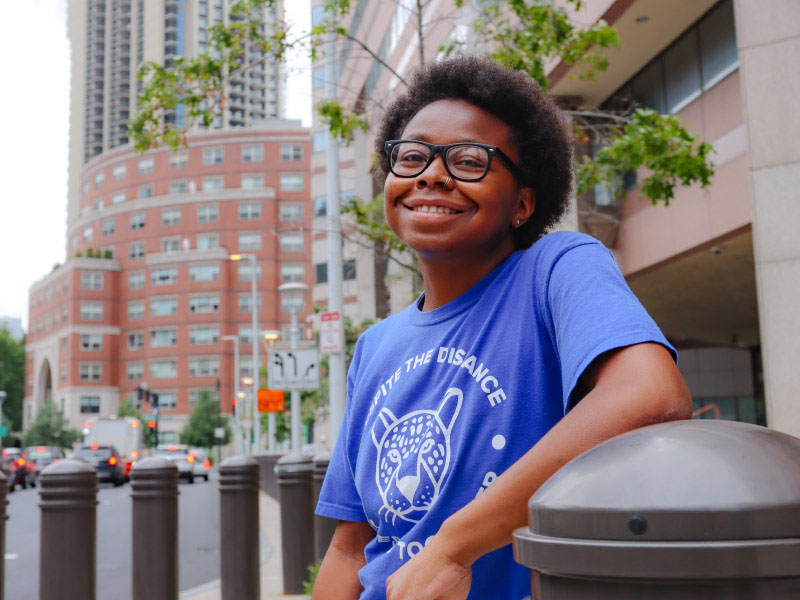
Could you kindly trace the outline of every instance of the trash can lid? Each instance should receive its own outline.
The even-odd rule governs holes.
[[[635,430],[609,440],[575,458],[544,483],[530,500],[530,527],[515,531],[515,553],[521,563],[538,570],[556,569],[556,563],[568,564],[594,553],[607,565],[591,567],[597,575],[620,575],[635,568],[641,576],[672,576],[679,570],[684,576],[721,574],[720,569],[709,569],[708,560],[715,551],[724,562],[735,559],[730,572],[736,577],[767,572],[754,563],[773,555],[786,557],[787,543],[794,566],[776,567],[783,576],[800,574],[800,439],[756,425],[728,421],[692,420],[660,424]],[[668,557],[673,555],[685,565],[678,570]],[[617,567],[615,560],[634,560],[625,567]],[[691,564],[702,556],[701,565]]]

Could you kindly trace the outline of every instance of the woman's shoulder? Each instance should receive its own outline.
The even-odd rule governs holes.
[[[541,268],[555,263],[565,254],[571,250],[581,247],[588,247],[599,252],[605,253],[609,252],[600,241],[593,237],[583,233],[568,231],[558,231],[543,236],[523,252],[523,260],[534,263]]]

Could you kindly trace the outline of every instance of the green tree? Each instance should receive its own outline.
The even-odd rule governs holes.
[[[0,328],[0,390],[5,391],[7,395],[2,407],[3,419],[3,424],[7,425],[9,431],[20,431],[22,426],[22,408],[24,395],[25,361],[25,350],[24,341],[18,341],[12,338],[7,330]]]
[[[61,413],[52,401],[46,401],[29,429],[23,435],[23,446],[45,445],[58,446],[64,448],[71,448],[80,438],[80,431],[69,427],[69,422]]]
[[[129,416],[138,419],[142,424],[146,423],[142,414],[128,399],[121,402],[118,408],[117,415],[119,417],[125,417]]]
[[[209,391],[204,389],[198,395],[198,399],[186,425],[180,434],[180,440],[182,444],[203,448],[210,448],[218,444],[225,445],[229,443],[231,434],[229,418],[221,415],[219,403],[213,394]],[[215,431],[219,427],[223,427],[225,435],[220,439],[215,437]]]

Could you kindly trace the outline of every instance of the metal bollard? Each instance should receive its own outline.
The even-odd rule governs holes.
[[[132,580],[133,600],[176,600],[178,595],[178,471],[175,464],[164,458],[150,457],[137,462],[131,471],[132,525]]]
[[[39,477],[41,521],[40,554],[40,600],[93,600],[96,596],[96,535],[97,477],[95,469],[90,465],[80,460],[69,459],[52,463],[41,472]]]
[[[5,557],[5,523],[8,518],[6,508],[8,504],[7,495],[8,484],[6,475],[0,470],[0,557]],[[0,560],[0,600],[4,599],[4,566],[5,560]]]
[[[312,465],[310,456],[297,452],[291,452],[280,459],[275,468],[278,482],[281,512],[282,563],[284,594],[298,594],[303,592],[303,582],[308,576],[307,567],[314,563],[312,486]]]
[[[233,456],[222,462],[219,468],[221,564],[221,578],[222,600],[258,600],[260,596],[259,503],[259,466],[252,458],[243,456]]]
[[[338,524],[337,520],[314,514],[314,533],[315,559],[317,563],[321,563],[329,546],[334,533]],[[331,457],[330,451],[325,450],[320,450],[312,457],[313,465],[313,493],[312,504],[314,508],[318,502],[322,486]]]

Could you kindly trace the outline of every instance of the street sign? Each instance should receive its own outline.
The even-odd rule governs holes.
[[[219,439],[223,439],[225,436],[225,431],[223,427],[216,427],[214,431],[215,437]]]
[[[319,388],[319,353],[316,349],[280,350],[269,350],[268,372],[269,384],[270,389],[295,390],[310,390]]]
[[[6,437],[8,434],[8,429],[7,425],[0,425],[0,437]]]
[[[258,391],[258,412],[283,412],[285,409],[285,401],[284,392],[281,390],[275,390],[264,388],[260,388]]]
[[[341,314],[338,312],[321,313],[320,330],[320,352],[328,354],[342,352],[343,348],[343,330]]]

